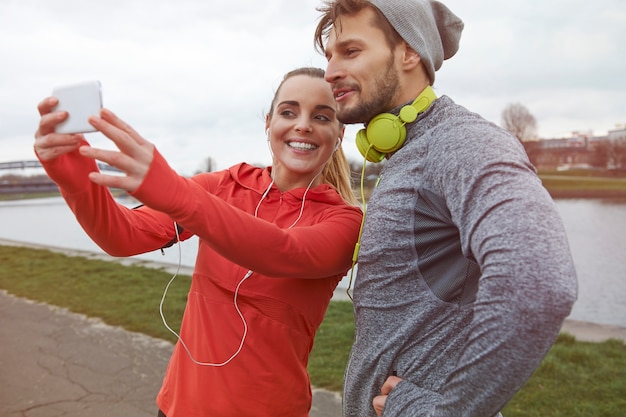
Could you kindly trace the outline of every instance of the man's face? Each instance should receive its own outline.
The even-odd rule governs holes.
[[[328,63],[326,71],[326,79],[331,85],[338,107],[337,117],[342,122],[347,124],[367,122],[377,115],[387,111],[400,104],[395,102],[399,94],[399,77],[395,62],[396,56],[390,48],[383,31],[373,25],[374,12],[367,8],[352,16],[342,16],[330,32],[325,50]]]

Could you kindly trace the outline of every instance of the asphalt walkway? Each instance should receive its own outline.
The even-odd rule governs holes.
[[[70,312],[64,309],[12,296],[0,290],[0,417],[106,417],[116,416],[133,417],[157,417],[155,400],[173,347],[169,342],[104,324],[101,320]],[[341,399],[338,393],[315,389],[311,417],[335,417],[341,415]]]

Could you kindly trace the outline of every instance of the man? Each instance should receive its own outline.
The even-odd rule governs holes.
[[[354,290],[356,336],[345,375],[344,416],[495,416],[529,378],[553,343],[577,296],[576,276],[562,222],[548,193],[542,186],[520,143],[512,135],[443,96],[436,98],[431,88],[442,62],[457,53],[463,22],[441,3],[429,0],[331,0],[325,4],[316,33],[316,45],[328,57],[326,80],[331,83],[338,105],[338,118],[345,123],[366,123],[368,128],[357,135],[360,150],[372,160],[387,158],[378,184],[368,202]],[[389,112],[380,123],[377,114]],[[386,147],[389,135],[396,144]]]

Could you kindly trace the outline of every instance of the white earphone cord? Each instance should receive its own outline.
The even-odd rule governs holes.
[[[167,284],[160,302],[159,310],[162,321],[167,330],[177,337],[192,362],[200,366],[221,367],[226,365],[234,359],[241,351],[244,345],[248,330],[248,326],[244,316],[239,307],[237,301],[239,290],[241,286],[255,271],[249,270],[240,281],[236,287],[233,300],[235,308],[243,324],[244,328],[239,346],[235,352],[226,360],[220,363],[210,362],[205,362],[196,360],[180,334],[171,328],[168,324],[163,311],[163,307],[168,290],[180,271],[182,260],[182,251],[180,241],[180,237],[177,225],[174,221],[174,228],[176,236],[176,241],[178,245],[178,261],[177,268],[174,274]],[[314,181],[320,174],[321,174],[321,170],[311,181],[303,194],[301,207],[298,215],[294,222],[288,228],[292,228],[302,217],[306,196]],[[255,209],[254,216],[257,217],[258,211],[261,204],[270,191],[274,181],[272,180],[270,184],[262,196]]]

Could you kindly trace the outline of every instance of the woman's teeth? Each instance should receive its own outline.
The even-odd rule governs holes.
[[[317,148],[317,146],[313,144],[309,143],[299,142],[289,142],[288,145],[289,146],[296,149],[305,150],[312,150]]]

